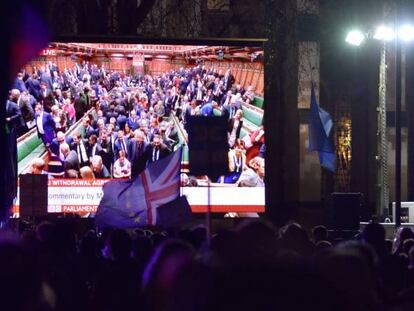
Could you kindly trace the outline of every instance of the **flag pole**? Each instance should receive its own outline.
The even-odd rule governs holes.
[[[208,198],[207,210],[206,219],[206,238],[207,246],[210,247],[211,243],[211,200],[211,184],[210,179],[207,175],[208,181],[207,179],[208,184],[207,188]]]
[[[182,169],[183,153],[184,154],[182,150],[181,153],[180,168],[180,195],[181,198],[183,195],[183,187],[181,181],[182,183],[181,179]],[[184,144],[181,147],[183,151],[184,148]]]

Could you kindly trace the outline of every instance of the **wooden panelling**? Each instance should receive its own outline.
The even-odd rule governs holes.
[[[252,84],[254,90],[259,96],[263,96],[264,84],[264,75],[263,64],[259,62],[243,62],[239,61],[235,62],[229,62],[228,60],[218,61],[205,61],[205,66],[208,70],[210,68],[215,68],[222,71],[223,75],[228,69],[232,69],[232,72],[236,80],[236,84],[240,84],[245,88]],[[179,69],[180,67],[189,68],[194,66],[186,65],[184,60],[171,60],[155,59],[150,61],[148,59],[144,64],[146,73],[153,75],[159,75],[170,71]],[[31,74],[33,66],[40,67],[45,65],[50,61],[51,61],[57,64],[59,69],[62,70],[65,68],[73,68],[75,62],[71,57],[53,56],[42,56],[29,63],[24,68]],[[107,70],[116,70],[125,73],[130,73],[132,68],[132,60],[100,57],[89,60],[91,62],[101,67],[102,63]],[[81,59],[76,62],[80,63]]]
[[[230,68],[236,80],[236,84],[241,84],[245,88],[252,84],[254,90],[259,96],[263,96],[264,86],[264,75],[263,64],[259,62],[239,62],[217,61],[206,61],[205,64],[206,68],[216,68],[217,70],[221,70],[223,74]]]
[[[257,85],[255,91],[255,92],[263,97],[264,91],[264,84],[263,71],[259,79],[258,80]]]
[[[260,76],[260,72],[256,71],[253,71],[253,79],[250,85],[252,85],[253,89],[257,90],[255,89],[257,89],[257,84],[259,80]]]
[[[241,85],[246,86],[245,81],[246,81],[247,71],[243,70],[242,73],[242,74],[239,81],[236,82],[239,82]]]
[[[108,62],[108,69],[112,71],[112,70],[121,72],[122,73],[130,73],[132,68],[132,60],[128,60],[122,59],[112,58],[110,62]]]
[[[253,76],[253,72],[252,70],[248,70],[247,73],[247,74],[246,80],[244,84],[247,88],[247,86],[252,84]]]

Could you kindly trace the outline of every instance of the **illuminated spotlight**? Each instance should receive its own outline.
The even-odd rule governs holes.
[[[364,41],[365,37],[365,36],[361,31],[355,30],[350,32],[349,32],[346,38],[346,42],[352,45],[358,46]]]
[[[377,28],[373,37],[375,39],[385,41],[392,41],[394,38],[394,32],[392,28],[387,26],[382,25]]]
[[[404,41],[412,41],[414,38],[414,26],[410,25],[404,25],[406,26],[402,26],[399,31],[399,38]]]

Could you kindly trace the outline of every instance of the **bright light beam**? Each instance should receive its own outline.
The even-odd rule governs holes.
[[[365,36],[361,31],[355,30],[350,32],[349,32],[345,40],[348,43],[352,45],[359,46],[364,41],[365,37]]]
[[[393,29],[389,27],[382,25],[377,28],[373,37],[374,39],[384,41],[391,41],[393,40],[395,35]]]
[[[414,38],[414,26],[410,25],[406,25],[401,27],[398,34],[399,34],[399,38],[404,41],[409,42],[407,41],[412,41]]]

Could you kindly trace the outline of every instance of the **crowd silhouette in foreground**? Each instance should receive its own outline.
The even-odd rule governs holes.
[[[230,228],[216,230],[208,247],[205,241],[205,228],[201,226],[164,231],[158,228],[138,229],[127,231],[114,229],[97,232],[92,226],[81,233],[76,229],[77,219],[63,219],[52,222],[43,222],[35,226],[26,221],[20,221],[15,231],[2,232],[0,245],[1,281],[0,301],[2,310],[219,310],[413,310],[414,304],[414,232],[407,228],[398,231],[394,241],[386,239],[384,226],[374,223],[367,225],[362,232],[349,239],[331,239],[325,227],[321,226],[315,227],[310,236],[298,223],[291,223],[279,229],[264,220],[252,219],[240,222]]]

